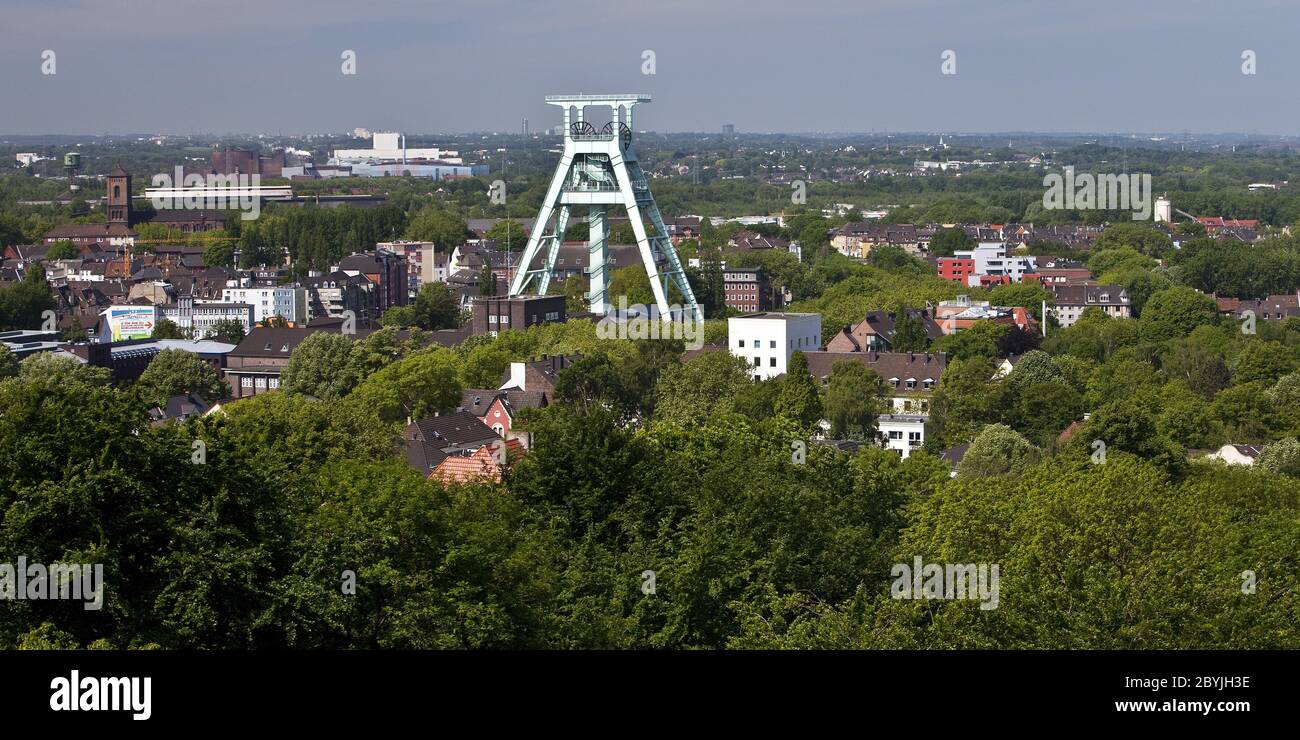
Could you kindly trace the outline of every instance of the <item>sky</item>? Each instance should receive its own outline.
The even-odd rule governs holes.
[[[0,134],[293,134],[345,132],[357,127],[420,134],[479,131],[518,132],[525,116],[534,131],[559,124],[560,110],[542,103],[545,94],[648,92],[654,101],[637,109],[636,129],[715,132],[728,122],[741,132],[1223,132],[1286,134],[1300,133],[1300,45],[1293,43],[1300,7],[1295,0],[695,0],[366,0],[0,0]],[[1242,74],[1245,50],[1254,51],[1255,75]],[[944,52],[955,53],[955,74],[943,74]],[[343,74],[343,56],[355,52],[355,75]],[[647,74],[646,51],[653,52],[653,74]]]

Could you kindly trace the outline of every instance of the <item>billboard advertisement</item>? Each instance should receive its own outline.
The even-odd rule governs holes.
[[[104,318],[104,330],[101,334],[103,339],[109,341],[118,341],[150,338],[157,320],[156,307],[148,306],[115,305],[108,308],[101,314]]]

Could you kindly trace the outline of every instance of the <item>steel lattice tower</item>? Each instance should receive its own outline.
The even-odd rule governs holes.
[[[510,288],[510,297],[522,295],[534,284],[538,294],[546,294],[573,207],[586,206],[589,229],[588,302],[593,314],[609,313],[608,207],[621,205],[626,209],[650,283],[661,319],[702,320],[702,316],[632,145],[632,113],[635,105],[650,101],[649,95],[572,95],[546,96],[546,103],[564,108],[564,149]],[[598,106],[610,108],[610,122],[599,130],[585,120],[584,108]],[[683,299],[675,317],[668,301],[670,285]],[[545,259],[541,269],[531,269],[535,258],[545,249]],[[642,218],[647,218],[655,233],[648,234]],[[550,235],[545,231],[554,216],[555,224]]]

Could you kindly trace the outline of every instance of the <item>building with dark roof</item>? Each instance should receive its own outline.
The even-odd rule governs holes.
[[[412,421],[404,428],[402,435],[407,463],[427,476],[450,455],[459,452],[471,452],[491,443],[501,443],[504,439],[469,411],[457,411]]]
[[[172,395],[160,406],[156,406],[148,410],[148,415],[155,426],[171,422],[183,422],[190,417],[201,416],[207,412],[209,405],[200,395],[192,393]]]
[[[405,255],[382,249],[373,252],[356,253],[343,258],[340,262],[337,269],[350,275],[363,275],[375,285],[375,308],[377,315],[381,315],[390,307],[406,305],[408,301],[408,268]]]
[[[288,362],[294,348],[310,335],[319,331],[341,332],[341,324],[337,325],[286,328],[282,327],[256,327],[226,357],[225,377],[231,388],[232,398],[236,399],[280,389],[280,376]]]
[[[516,390],[542,392],[549,398],[553,397],[555,384],[561,371],[571,366],[583,357],[579,353],[570,355],[544,355],[539,359],[526,362],[512,362],[509,368],[503,376],[501,390]]]
[[[471,311],[471,332],[473,336],[495,335],[500,331],[511,329],[523,330],[532,325],[555,322],[564,322],[566,318],[565,296],[559,295],[535,296],[520,296],[512,297],[502,295],[481,297],[474,300]]]
[[[894,312],[878,311],[869,311],[863,321],[851,326],[842,327],[826,344],[827,351],[838,352],[862,352],[871,350],[887,352],[891,350],[896,329],[897,316]],[[929,312],[915,309],[908,309],[908,314],[914,319],[921,321],[928,337],[933,340],[943,337],[943,329],[931,316]]]
[[[1087,308],[1094,307],[1101,309],[1106,315],[1117,318],[1130,318],[1132,314],[1131,300],[1126,290],[1120,285],[1114,285],[1053,283],[1046,286],[1051,290],[1055,297],[1054,305],[1048,307],[1050,314],[1056,318],[1061,327],[1068,327],[1077,322]]]

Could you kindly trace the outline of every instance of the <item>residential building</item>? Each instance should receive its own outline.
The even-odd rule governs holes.
[[[1106,315],[1118,318],[1130,318],[1132,314],[1131,300],[1126,290],[1120,285],[1078,284],[1065,284],[1053,283],[1048,285],[1055,297],[1055,305],[1049,306],[1049,313],[1056,318],[1061,327],[1068,327],[1077,322],[1087,308],[1094,307],[1100,308]]]
[[[1037,258],[1031,255],[1021,256],[1008,254],[1005,241],[981,241],[975,249],[954,251],[954,258],[974,261],[974,273],[968,277],[968,285],[979,285],[974,280],[975,276],[1008,276],[1012,282],[1021,282],[1025,274],[1035,272]]]
[[[836,362],[858,362],[881,378],[889,411],[877,417],[878,443],[883,447],[897,451],[904,459],[925,442],[925,425],[929,417],[931,400],[946,368],[947,360],[945,353],[842,352],[806,352],[810,374],[823,383],[828,381]],[[825,423],[822,428],[830,429]]]
[[[1072,285],[1091,281],[1091,272],[1086,268],[1051,268],[1039,266],[1033,273],[1028,273],[1023,276],[1024,281],[1034,280],[1048,287],[1052,285]]]
[[[428,477],[448,456],[457,453],[471,453],[489,444],[500,444],[504,439],[469,412],[458,411],[415,420],[407,424],[402,434],[408,464]]]
[[[762,267],[731,267],[723,271],[725,297],[724,302],[727,307],[746,313],[762,312],[777,308],[770,284]]]
[[[501,483],[504,474],[525,455],[523,444],[518,439],[510,439],[499,442],[489,442],[471,453],[455,452],[448,454],[430,473],[428,477],[433,480],[438,480],[445,484],[456,483],[460,484],[475,483]]]
[[[355,253],[341,260],[337,269],[351,275],[363,275],[375,285],[375,310],[380,316],[391,307],[406,305],[409,300],[409,272],[405,254],[401,254],[387,249],[379,249],[369,253]]]
[[[845,225],[831,232],[831,244],[840,253],[855,258],[866,259],[877,246],[890,246],[902,249],[909,254],[916,256],[923,254],[928,247],[929,236],[916,226],[911,224],[882,224],[874,222],[858,222]]]
[[[255,321],[253,304],[197,300],[191,295],[179,295],[174,303],[163,304],[158,307],[162,317],[173,322],[181,329],[191,331],[194,338],[201,339],[211,336],[214,326],[221,321],[232,320],[242,324],[246,335],[252,329]]]
[[[1007,307],[992,306],[989,301],[973,302],[967,295],[960,295],[954,300],[940,302],[933,310],[934,321],[940,326],[945,335],[968,329],[979,321],[985,320],[1013,325],[1024,331],[1036,331],[1037,321],[1022,307],[1017,306]]]
[[[821,348],[821,316],[815,313],[788,313],[766,312],[743,317],[728,318],[728,343],[731,354],[749,361],[755,379],[766,379],[786,374],[791,356],[795,351],[810,352]]]
[[[44,234],[43,240],[46,245],[51,245],[61,241],[70,241],[79,246],[85,246],[93,244],[102,244],[116,247],[133,246],[138,233],[122,223],[94,223],[92,224],[68,225],[57,226]]]
[[[948,280],[964,285],[969,285],[971,276],[975,275],[976,266],[974,258],[941,257],[937,259],[937,272],[939,277]]]
[[[342,271],[335,271],[326,275],[303,278],[299,283],[306,291],[308,321],[312,322],[325,317],[342,318],[348,310],[358,322],[365,322],[375,317],[374,301],[375,297],[374,284],[362,275],[350,275]]]
[[[1237,321],[1244,321],[1249,313],[1257,320],[1272,321],[1282,321],[1291,317],[1300,316],[1300,291],[1295,294],[1271,295],[1261,300],[1242,300],[1226,298],[1216,298],[1220,313],[1230,315]]]
[[[233,398],[242,398],[280,389],[280,375],[288,362],[294,348],[310,335],[318,331],[338,331],[337,325],[326,328],[298,327],[294,328],[256,326],[241,343],[227,354],[224,375],[230,386]]]
[[[503,391],[516,390],[542,393],[547,398],[554,398],[555,384],[561,371],[571,366],[583,357],[579,353],[570,355],[544,355],[539,359],[526,362],[512,362],[508,370],[503,374],[502,383],[499,389]]]
[[[845,326],[825,344],[827,351],[841,352],[888,351],[892,349],[894,335],[896,330],[896,313],[881,311],[870,311],[862,321],[852,326]],[[909,308],[908,313],[912,318],[921,322],[929,339],[934,340],[943,336],[944,332],[927,311]]]
[[[434,282],[446,282],[449,275],[450,249],[438,251],[433,242],[402,241],[378,243],[377,248],[405,256],[408,270],[408,292],[413,298],[423,285]]]
[[[153,425],[157,426],[172,422],[182,423],[189,418],[203,415],[209,410],[209,404],[200,395],[193,393],[171,395],[162,405],[150,408],[147,412]]]
[[[460,409],[474,414],[484,424],[504,438],[509,437],[519,412],[527,408],[541,408],[549,405],[548,392],[544,390],[528,391],[518,389],[505,391],[484,389],[467,389],[463,391]]]
[[[279,317],[293,325],[304,324],[309,320],[306,303],[307,293],[306,288],[289,286],[249,287],[227,288],[222,291],[222,302],[248,304],[252,306],[254,323],[265,324],[271,317]]]

